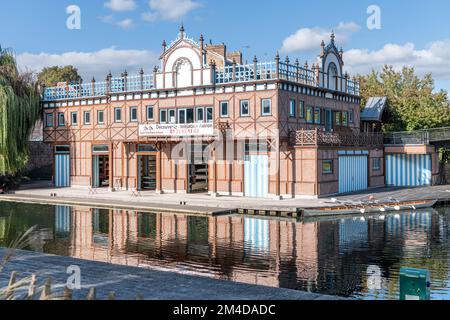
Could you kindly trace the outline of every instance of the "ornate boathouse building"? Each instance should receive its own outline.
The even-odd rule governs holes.
[[[119,77],[107,76],[105,81],[74,84],[62,84],[44,90],[44,141],[52,145],[54,152],[53,178],[56,187],[79,186],[94,188],[108,188],[112,191],[123,190],[137,190],[170,193],[184,193],[201,192],[213,195],[283,198],[320,196],[361,190],[384,185],[384,163],[383,140],[380,135],[360,133],[360,107],[359,84],[344,71],[344,51],[336,47],[334,33],[327,46],[323,41],[317,63],[301,65],[298,60],[283,59],[277,54],[273,61],[261,62],[255,57],[251,63],[244,64],[241,52],[228,52],[225,45],[206,44],[202,35],[198,42],[187,37],[183,26],[176,39],[168,46],[164,40],[160,58],[161,64],[151,72],[130,76],[125,72]]]

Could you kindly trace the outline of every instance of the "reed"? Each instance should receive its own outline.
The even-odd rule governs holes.
[[[54,288],[52,278],[46,278],[43,284],[39,286],[38,284],[37,275],[35,274],[19,279],[17,271],[12,271],[9,278],[8,284],[5,288],[0,288],[0,300],[73,300],[73,290],[65,286],[62,292],[57,292]],[[37,238],[36,225],[19,236],[13,241],[11,243],[0,261],[0,276],[4,271],[6,266],[13,258],[17,250],[20,250],[25,248]],[[97,300],[97,289],[92,286],[84,300]],[[116,292],[110,292],[107,297],[107,300],[116,300]],[[135,300],[142,300],[144,299],[142,295],[138,294]]]

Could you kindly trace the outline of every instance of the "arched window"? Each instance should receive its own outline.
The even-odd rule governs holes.
[[[328,88],[331,90],[338,90],[338,71],[336,66],[334,63],[330,63],[328,69]]]
[[[174,65],[174,80],[175,86],[179,88],[184,87],[188,87],[192,86],[193,82],[193,70],[192,63],[187,59],[179,59]]]

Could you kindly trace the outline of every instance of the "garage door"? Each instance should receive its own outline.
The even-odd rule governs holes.
[[[267,155],[248,155],[246,157],[244,171],[244,189],[245,196],[250,197],[255,197],[264,198],[268,197],[269,183],[269,160]]]
[[[70,186],[70,155],[68,154],[59,154],[55,155],[55,185],[57,188],[68,187]]]
[[[339,193],[345,193],[354,192],[367,189],[368,187],[368,156],[339,156]]]
[[[386,184],[390,186],[403,187],[410,187],[431,185],[431,155],[417,155],[395,154],[390,154],[386,156]]]

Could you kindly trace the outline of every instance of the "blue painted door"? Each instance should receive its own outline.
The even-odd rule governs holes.
[[[55,155],[55,186],[58,188],[66,187],[70,187],[70,155],[68,154],[59,154]]]
[[[100,177],[99,158],[100,160],[99,156],[93,156],[92,163],[92,187],[95,188],[99,188],[100,186]]]
[[[268,155],[247,155],[244,166],[244,192],[245,196],[249,197],[253,197],[264,198],[268,197],[269,185],[269,160]]]
[[[401,187],[411,187],[431,185],[432,180],[431,169],[431,155],[420,155],[392,154],[386,155],[386,184],[390,186]]]
[[[359,191],[364,190],[368,188],[368,156],[339,156],[339,193],[346,193]]]
[[[71,207],[67,206],[57,205],[59,206],[55,206],[55,230],[58,236],[62,237],[66,237],[70,234],[71,226]]]
[[[244,218],[244,231],[245,245],[244,249],[246,249],[252,253],[256,253],[260,254],[265,253],[269,253],[270,232],[269,231],[269,221],[260,219],[248,218]]]

